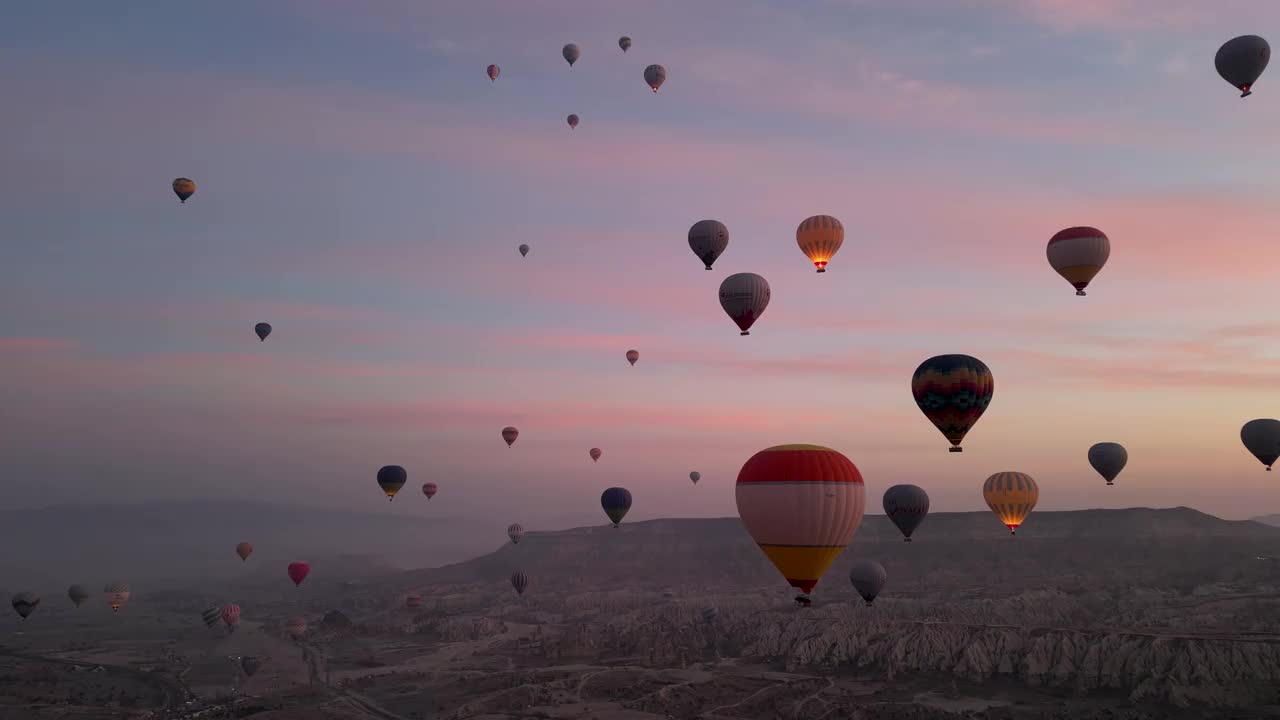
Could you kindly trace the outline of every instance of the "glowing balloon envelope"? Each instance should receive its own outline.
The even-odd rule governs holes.
[[[911,386],[913,396],[919,408],[953,445],[949,452],[962,452],[960,444],[965,436],[986,410],[993,397],[994,381],[990,369],[981,361],[968,355],[953,354],[932,357],[924,361],[913,374]]]
[[[726,278],[722,283],[719,290],[719,298],[723,309],[741,330],[740,335],[749,335],[749,330],[767,307],[771,298],[771,292],[768,282],[762,277],[753,273],[737,273]]]
[[[992,510],[1009,529],[1011,534],[1015,534],[1018,527],[1023,523],[1038,501],[1038,487],[1032,477],[1024,473],[1007,471],[993,474],[985,482],[983,486],[984,499]]]
[[[861,523],[865,509],[864,482],[857,468],[844,454],[818,445],[796,444],[776,446],[760,451],[747,460],[738,475],[735,494],[740,517],[749,534],[790,585],[806,594],[810,593],[830,565],[850,541]]]
[[[834,217],[827,215],[818,215],[807,218],[799,225],[796,232],[796,243],[814,265],[818,273],[826,273],[826,266],[843,244],[844,230],[842,223]]]
[[[109,605],[113,611],[118,611],[121,607],[127,603],[131,595],[131,591],[129,585],[125,583],[117,581],[108,584],[104,586],[104,594],[106,597]]]

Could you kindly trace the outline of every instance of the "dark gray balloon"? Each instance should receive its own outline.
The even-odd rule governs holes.
[[[522,244],[517,247],[522,257],[527,255],[531,247],[527,244]]]
[[[1267,66],[1270,54],[1269,45],[1265,39],[1255,35],[1243,35],[1232,39],[1223,44],[1217,52],[1215,58],[1215,67],[1221,77],[1242,92],[1241,98],[1252,95],[1252,87]]]
[[[264,341],[272,331],[272,326],[268,323],[263,322],[255,324],[255,333],[260,339],[260,341]]]
[[[78,607],[82,605],[89,597],[87,589],[80,585],[76,584],[70,586],[68,589],[68,596],[73,603]]]
[[[1088,451],[1088,460],[1091,465],[1106,481],[1106,485],[1113,485],[1114,480],[1127,464],[1127,450],[1119,444],[1108,442],[1094,444]]]
[[[713,607],[703,608],[701,612],[704,622],[709,623],[713,622],[718,615],[718,609]]]
[[[909,484],[893,485],[887,489],[883,497],[884,512],[903,534],[906,542],[911,542],[912,533],[920,525],[927,515],[930,504],[928,495],[921,487]]]
[[[869,560],[859,560],[854,563],[850,572],[850,581],[854,588],[864,599],[869,607],[887,583],[887,572],[880,563]]]
[[[562,54],[566,61],[572,66],[580,58],[581,52],[580,48],[575,44],[570,43],[564,46],[562,50]]]
[[[722,222],[715,220],[701,220],[692,225],[688,233],[688,244],[698,258],[704,262],[705,269],[710,271],[714,263],[727,247],[729,240],[729,232],[727,228]]]
[[[1248,451],[1264,464],[1269,472],[1280,455],[1280,421],[1273,419],[1256,419],[1248,422],[1243,426],[1240,433],[1242,441]]]
[[[32,592],[19,592],[12,597],[11,603],[14,609],[21,617],[24,620],[34,611],[40,602],[40,597],[36,594]]]
[[[244,656],[241,660],[241,666],[247,676],[252,677],[262,665],[262,661],[258,658],[253,656]]]
[[[203,621],[209,629],[213,629],[219,622],[222,616],[222,609],[218,607],[211,607],[202,612],[201,617]]]

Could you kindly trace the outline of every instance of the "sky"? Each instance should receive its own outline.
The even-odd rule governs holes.
[[[1280,81],[1265,74],[1245,101],[1213,71],[1213,52],[1231,36],[1280,29],[1280,6],[1248,0],[704,0],[602,1],[236,0],[199,4],[68,1],[7,7],[0,35],[0,481],[8,507],[219,497],[523,524],[532,529],[604,520],[597,499],[606,486],[628,486],[635,497],[631,519],[733,515],[735,474],[756,450],[791,442],[825,444],[851,457],[866,478],[869,512],[892,483],[925,486],[937,511],[984,510],[980,483],[994,471],[1022,470],[1040,482],[1040,509],[1187,505],[1230,519],[1280,511],[1280,482],[1240,446],[1244,421],[1280,415],[1277,144]],[[940,353],[971,353],[991,366],[997,387],[990,408],[956,454],[913,404],[908,382],[921,360]],[[1046,264],[1044,244],[1059,228],[1092,224],[1111,236],[1112,256],[1083,299]],[[737,271],[767,277],[774,299],[746,338],[717,304],[719,281]],[[821,276],[794,244],[795,226],[815,213],[841,218],[847,239]],[[704,217],[724,221],[732,240],[708,273],[686,243],[689,226]],[[1124,443],[1131,460],[1113,488],[1091,471],[1085,452],[1101,440]],[[389,505],[373,481],[382,464],[404,465],[410,486]],[[648,63],[664,64],[668,81],[655,96],[641,78]],[[199,184],[185,206],[169,190],[179,175]],[[572,69],[559,54],[569,41],[583,49]],[[429,506],[416,489],[430,480],[441,488]],[[511,450],[499,438],[506,424],[522,432]],[[261,320],[276,328],[265,344],[252,331]]]

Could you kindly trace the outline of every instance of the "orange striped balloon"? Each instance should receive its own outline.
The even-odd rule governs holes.
[[[1010,530],[1011,534],[1015,534],[1016,530],[1025,520],[1037,503],[1039,494],[1038,487],[1033,478],[1025,473],[1006,471],[993,474],[985,482],[983,486],[984,499],[991,509]]]
[[[825,272],[828,263],[843,244],[844,230],[841,222],[834,217],[825,214],[806,218],[798,227],[796,233],[796,240],[799,247],[813,263],[819,273]]]
[[[863,480],[856,466],[844,455],[831,449],[815,445],[797,444],[772,447],[755,454],[744,464],[737,478],[736,499],[741,521],[764,553],[791,585],[806,594],[810,592],[834,560],[850,541],[862,521],[865,505]]]

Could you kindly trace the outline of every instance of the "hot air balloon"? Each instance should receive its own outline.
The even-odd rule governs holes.
[[[719,298],[723,309],[738,326],[743,336],[749,335],[749,330],[769,304],[771,292],[768,282],[762,277],[753,273],[737,273],[726,278],[722,283],[719,290]]]
[[[208,608],[201,613],[201,619],[206,625],[208,629],[213,629],[217,624],[221,618],[222,614],[222,610],[216,606]]]
[[[487,74],[491,81],[496,81],[501,71],[499,66],[495,64],[490,64],[487,68]]]
[[[183,205],[187,199],[193,195],[196,189],[196,184],[190,179],[181,177],[174,180],[172,184],[173,191],[178,198]]]
[[[692,483],[696,485],[701,478],[700,472],[694,471],[689,473],[689,477]]]
[[[254,549],[252,544],[248,542],[241,542],[236,545],[235,551],[242,561],[247,561],[247,558],[252,554]]]
[[[919,408],[953,445],[949,452],[962,452],[961,441],[986,410],[993,396],[993,377],[988,367],[981,361],[968,355],[954,354],[930,357],[916,369],[912,379],[912,393]]]
[[[601,496],[601,505],[615,528],[619,527],[620,523],[631,507],[632,503],[632,496],[626,488],[612,487],[605,490]]]
[[[1256,419],[1245,423],[1240,432],[1241,439],[1247,450],[1266,466],[1268,472],[1272,466],[1280,456],[1280,421],[1273,419]]]
[[[818,273],[826,273],[826,266],[842,245],[844,237],[844,228],[839,220],[829,215],[818,215],[807,218],[799,225],[796,232],[796,243],[814,265]]]
[[[509,426],[504,428],[501,432],[502,437],[510,448],[516,440],[519,434],[518,428]]]
[[[883,497],[883,507],[886,515],[898,528],[903,534],[906,542],[911,542],[912,533],[920,525],[927,515],[929,508],[929,497],[923,489],[915,485],[907,484],[898,484],[887,489]]]
[[[438,485],[434,483],[425,483],[422,488],[423,493],[427,498],[429,500],[437,494],[438,490]]]
[[[1081,296],[1087,295],[1084,290],[1103,267],[1109,258],[1110,246],[1109,240],[1105,233],[1093,227],[1077,226],[1058,231],[1048,242],[1046,252],[1050,265],[1076,289],[1076,295]]]
[[[688,242],[691,249],[700,260],[704,262],[705,270],[712,271],[712,265],[727,247],[729,240],[729,233],[727,227],[721,222],[714,220],[700,220],[692,225],[688,233]]]
[[[863,480],[856,466],[842,453],[818,445],[797,444],[771,447],[756,453],[742,467],[737,478],[735,495],[740,517],[748,532],[790,585],[807,595],[851,539],[861,523],[865,505]],[[807,597],[797,601],[804,605]]]
[[[522,244],[517,247],[520,253],[524,258],[529,253],[530,247],[528,244]]]
[[[632,40],[629,36],[624,36],[619,39],[618,43],[620,47],[624,53],[632,46]]]
[[[403,467],[396,465],[383,466],[377,473],[376,480],[378,485],[386,495],[390,502],[407,481],[407,473]]]
[[[265,341],[272,331],[272,327],[269,323],[262,322],[255,324],[255,333],[260,339],[260,341]]]
[[[287,568],[288,577],[295,583],[295,586],[299,586],[308,575],[310,568],[308,562],[296,561],[289,564]]]
[[[1232,39],[1223,44],[1215,55],[1215,67],[1220,76],[1230,84],[1242,92],[1241,97],[1247,97],[1252,94],[1252,87],[1269,63],[1270,48],[1266,40],[1256,35],[1244,35]]]
[[[14,609],[24,621],[36,608],[40,602],[40,597],[36,594],[32,592],[20,592],[12,596],[11,603]]]
[[[405,603],[407,609],[413,609],[420,608],[423,603],[423,598],[421,594],[415,592],[407,595]]]
[[[570,114],[567,118],[567,123],[571,129],[576,128],[580,120],[578,114]]]
[[[1033,478],[1024,473],[1006,471],[991,475],[983,484],[983,496],[990,508],[1010,530],[1013,535],[1034,507],[1038,499],[1038,488]]]
[[[507,527],[507,533],[509,538],[513,544],[518,544],[525,533],[525,531],[522,525],[518,523],[513,523]]]
[[[887,581],[887,574],[885,569],[880,563],[869,560],[858,560],[852,566],[849,577],[851,583],[855,589],[863,598],[868,606],[872,605],[875,598],[879,595]]]
[[[511,575],[510,580],[512,586],[519,595],[523,595],[528,586],[529,582],[528,578],[523,572],[517,571]]]
[[[109,605],[113,611],[118,611],[123,605],[127,603],[131,595],[131,591],[129,585],[125,583],[117,581],[105,585],[103,592],[107,599]]]
[[[307,623],[304,617],[296,616],[289,620],[286,629],[289,635],[295,640],[299,640],[305,635],[307,628]]]
[[[241,609],[238,604],[232,603],[224,606],[221,612],[221,620],[233,631],[238,625],[240,621]]]
[[[247,677],[252,677],[258,670],[261,666],[262,660],[254,656],[243,656],[241,659],[241,667]]]
[[[715,620],[718,615],[718,611],[717,608],[712,607],[702,608],[701,614],[704,622],[710,624]]]
[[[594,447],[589,450],[589,455],[594,462],[598,461],[598,459],[602,456],[602,452],[600,448],[594,448]]]
[[[1105,480],[1107,485],[1113,485],[1114,480],[1127,464],[1128,455],[1126,449],[1120,444],[1108,442],[1092,445],[1088,451],[1088,460],[1091,465]]]
[[[69,586],[67,595],[73,603],[79,608],[89,597],[89,594],[86,588],[78,584]]]
[[[564,46],[562,50],[562,54],[564,58],[569,64],[572,67],[576,61],[580,58],[581,52],[579,47],[575,44],[570,43]]]
[[[645,68],[643,75],[645,81],[651,89],[653,93],[657,93],[659,89],[666,79],[666,70],[662,65],[656,64],[652,64]]]
[[[630,365],[633,367],[638,360],[639,354],[637,350],[632,349],[626,352],[625,356]]]

